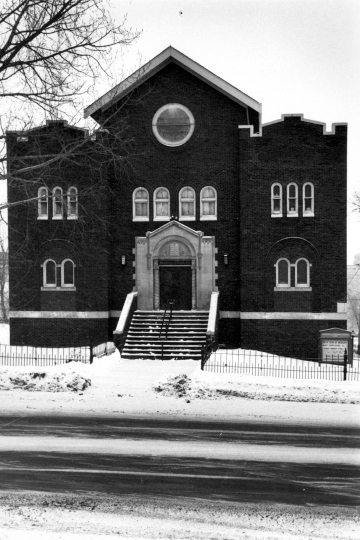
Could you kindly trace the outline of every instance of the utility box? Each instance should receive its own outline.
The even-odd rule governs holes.
[[[342,364],[345,362],[352,365],[353,357],[353,341],[352,334],[350,331],[338,328],[332,328],[320,331],[319,346],[319,358],[321,363]]]

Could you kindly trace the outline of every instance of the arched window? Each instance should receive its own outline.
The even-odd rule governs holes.
[[[149,194],[146,189],[141,187],[136,189],[133,193],[133,221],[149,221]]]
[[[288,216],[297,217],[298,215],[298,188],[297,184],[293,183],[292,183],[287,186],[287,214]]]
[[[200,199],[200,220],[217,220],[217,192],[213,187],[207,186],[201,190]]]
[[[276,287],[290,287],[291,283],[290,276],[290,263],[288,259],[282,258],[277,261],[275,266],[276,268]]]
[[[314,187],[312,183],[305,183],[303,187],[303,216],[312,217],[314,216]]]
[[[296,261],[295,266],[295,287],[310,287],[310,265],[308,259],[301,258]]]
[[[184,221],[187,220],[195,220],[195,191],[190,187],[185,187],[180,191],[179,198],[179,219]]]
[[[43,286],[46,287],[56,287],[57,285],[56,272],[56,264],[54,260],[48,259],[43,264]]]
[[[53,190],[53,219],[63,219],[63,193],[61,188],[56,186]]]
[[[160,187],[154,193],[154,221],[166,221],[170,219],[170,196],[169,192],[166,188]]]
[[[272,217],[282,217],[282,185],[278,183],[272,185],[271,190],[271,213]]]
[[[38,219],[48,219],[48,191],[46,187],[40,187],[38,191]]]
[[[72,260],[68,259],[67,259],[62,262],[61,267],[61,286],[64,287],[74,287],[75,285],[75,279],[74,270],[75,266]]]
[[[67,192],[67,219],[77,219],[78,217],[78,193],[76,188],[74,187],[70,187]]]

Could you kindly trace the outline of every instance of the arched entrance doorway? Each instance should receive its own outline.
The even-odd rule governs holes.
[[[134,254],[135,280],[135,289],[138,293],[138,309],[143,311],[163,309],[164,303],[169,299],[176,299],[176,305],[173,309],[194,310],[209,310],[211,293],[217,289],[215,283],[217,277],[215,256],[216,252],[214,236],[206,236],[200,231],[196,231],[183,224],[176,221],[171,221],[152,231],[147,232],[145,237],[136,237]]]
[[[196,257],[191,255],[191,251],[184,241],[171,239],[160,248],[158,256],[154,257],[154,309],[166,309],[169,305],[169,301],[173,302],[173,309],[178,310],[187,310],[196,309]]]

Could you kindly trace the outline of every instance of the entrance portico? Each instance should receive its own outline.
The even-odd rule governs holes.
[[[154,231],[147,232],[146,237],[136,237],[135,258],[135,276],[136,284],[135,289],[138,293],[138,310],[151,310],[164,309],[169,300],[174,300],[174,310],[209,310],[211,292],[216,291],[215,282],[216,277],[215,270],[216,266],[215,257],[215,237],[203,235],[202,231],[196,231],[177,221],[170,221]]]

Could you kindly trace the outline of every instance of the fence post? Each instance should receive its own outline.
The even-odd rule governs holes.
[[[94,363],[93,362],[94,355],[93,350],[93,348],[91,344],[90,346],[90,364]]]
[[[161,359],[163,362],[164,356],[164,344],[162,341],[161,346]]]
[[[344,368],[343,373],[344,377],[343,380],[346,381],[347,377],[347,361],[348,357],[347,350],[345,347],[344,358]]]

